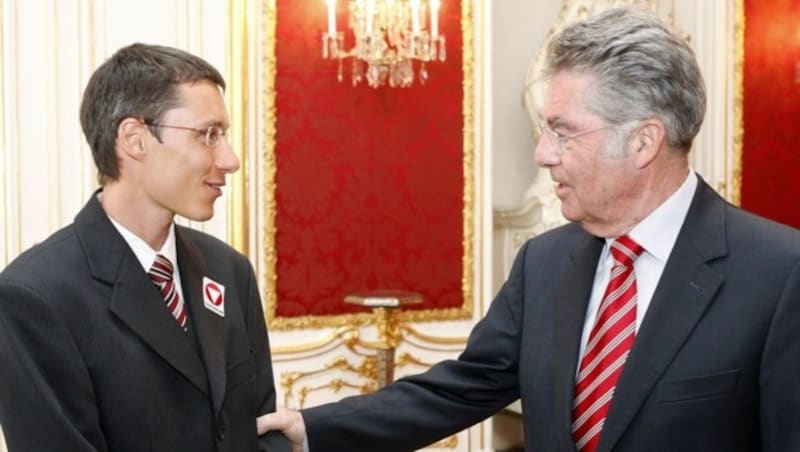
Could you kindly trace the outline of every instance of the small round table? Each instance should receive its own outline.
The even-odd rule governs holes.
[[[394,381],[394,357],[396,348],[402,340],[396,315],[402,307],[421,303],[423,298],[419,293],[403,291],[376,290],[359,292],[345,296],[344,301],[349,304],[372,308],[375,315],[378,334],[380,344],[376,351],[377,379],[377,387],[380,388]]]

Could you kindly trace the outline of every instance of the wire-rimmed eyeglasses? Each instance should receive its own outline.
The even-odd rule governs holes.
[[[160,128],[168,128],[193,131],[203,136],[205,140],[205,144],[210,147],[216,147],[220,142],[222,138],[226,136],[227,131],[217,126],[210,126],[204,129],[182,126],[168,125],[146,120],[142,122],[149,126]]]
[[[560,133],[554,130],[547,125],[544,120],[540,119],[536,122],[542,137],[547,136],[550,141],[550,144],[555,145],[558,151],[558,155],[563,155],[566,151],[566,146],[569,141],[585,135],[605,129],[616,127],[614,124],[607,125],[571,134],[566,134]]]

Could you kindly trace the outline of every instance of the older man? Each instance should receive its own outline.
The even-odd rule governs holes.
[[[649,451],[771,452],[800,450],[800,257],[800,231],[765,220],[726,203],[688,165],[688,154],[705,112],[705,91],[699,70],[689,45],[649,13],[615,8],[565,29],[549,42],[544,79],[546,86],[540,117],[542,136],[536,150],[536,162],[550,171],[564,216],[572,223],[538,236],[523,246],[507,280],[483,320],[475,326],[464,353],[456,360],[442,362],[423,374],[402,379],[376,393],[293,413],[280,413],[260,419],[261,429],[284,429],[298,449],[306,437],[311,452],[350,451],[411,451],[482,420],[521,397],[526,451],[637,452]]]

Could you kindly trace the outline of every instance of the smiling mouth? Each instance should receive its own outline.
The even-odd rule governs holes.
[[[207,183],[205,184],[214,190],[220,195],[222,194],[222,190],[225,185],[223,182],[223,184],[213,183]]]

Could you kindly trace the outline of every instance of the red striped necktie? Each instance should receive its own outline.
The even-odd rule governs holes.
[[[186,307],[177,290],[173,280],[173,267],[169,259],[159,253],[148,274],[150,278],[156,285],[159,289],[168,309],[179,324],[186,332],[187,329],[187,312]]]
[[[572,431],[578,452],[594,452],[599,442],[601,431],[610,406],[616,384],[635,338],[636,330],[636,316],[637,288],[633,262],[642,252],[643,248],[626,235],[611,242],[610,251],[614,261],[609,282],[602,299],[580,366],[576,380]]]

